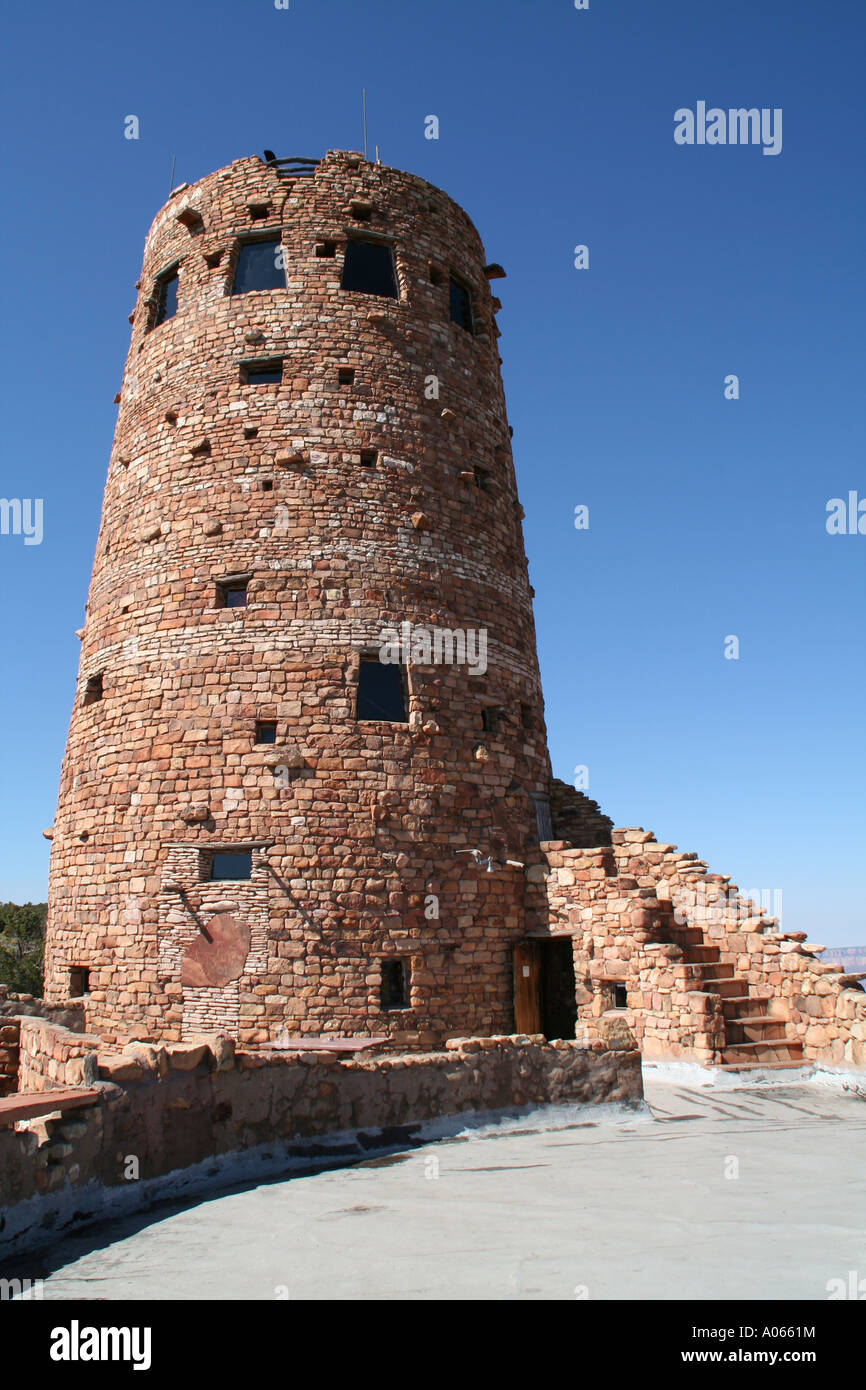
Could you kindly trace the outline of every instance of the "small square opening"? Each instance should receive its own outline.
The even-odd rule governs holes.
[[[617,1009],[625,1009],[628,1007],[627,988],[624,984],[615,984],[613,986],[613,1007]]]
[[[69,971],[69,998],[80,998],[89,994],[89,968],[81,967],[71,967]]]
[[[408,959],[401,957],[392,957],[381,960],[381,1005],[384,1011],[409,1008],[410,972]]]
[[[83,699],[83,703],[85,706],[102,700],[104,692],[103,689],[103,673],[98,673],[88,678],[85,687]]]
[[[355,369],[351,367],[340,367],[338,370],[338,380],[340,385],[349,386],[354,384],[355,378]]]
[[[363,467],[372,468],[376,466],[378,455],[377,450],[362,450],[360,453],[360,462]]]
[[[491,490],[490,475],[489,470],[477,465],[473,469],[475,486],[482,491],[488,492]]]
[[[273,490],[274,483],[272,479],[267,478],[261,480],[261,487],[262,491],[269,491]]]
[[[336,255],[336,242],[330,240],[326,240],[316,244],[315,249],[315,255],[319,258],[334,258]]]
[[[216,606],[220,608],[238,608],[247,606],[248,588],[249,581],[245,579],[231,579],[233,580],[217,581]]]
[[[429,270],[429,276],[430,284],[436,287],[442,287],[446,282],[447,277],[444,270],[437,266],[431,264]]]
[[[358,221],[367,222],[372,221],[373,208],[372,204],[363,200],[355,200],[350,203],[350,211],[352,218]]]
[[[257,221],[266,219],[270,210],[270,205],[267,203],[252,203],[248,205],[250,220]]]
[[[277,721],[257,721],[255,727],[255,740],[256,744],[275,744],[277,740]]]

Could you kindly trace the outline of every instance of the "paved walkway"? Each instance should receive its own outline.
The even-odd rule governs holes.
[[[53,1251],[45,1299],[575,1299],[827,1299],[827,1281],[855,1271],[866,1278],[866,1100],[815,1085],[721,1091],[652,1080],[647,1087],[649,1108],[638,1112],[600,1107],[565,1112],[555,1109],[362,1164],[216,1196],[181,1211],[156,1212],[63,1240]]]

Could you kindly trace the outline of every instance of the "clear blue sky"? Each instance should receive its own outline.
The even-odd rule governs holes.
[[[51,822],[74,683],[81,625],[144,235],[168,191],[172,156],[178,183],[268,147],[285,156],[361,146],[361,86],[368,88],[370,151],[443,187],[466,208],[509,278],[499,283],[501,347],[530,561],[554,770],[570,781],[577,763],[589,766],[591,792],[620,826],[640,824],[700,855],[747,888],[783,890],[785,925],[831,944],[864,942],[864,536],[828,536],[826,501],[866,487],[864,459],[864,99],[866,8],[860,0],[592,0],[584,13],[569,0],[293,0],[287,12],[267,0],[150,0],[145,4],[43,2],[3,7],[4,296],[2,497],[44,498],[44,542],[0,535],[5,631],[0,744],[0,900],[44,897],[48,847],[39,832]],[[677,147],[673,138],[675,109],[697,104],[783,109],[783,152],[770,158],[757,147]],[[726,374],[740,376],[740,400],[723,399]],[[590,269],[573,268],[575,244],[590,246]],[[574,507],[590,506],[590,530],[574,530]],[[726,635],[740,637],[740,660],[723,659]],[[139,116],[140,140],[124,140],[124,117]],[[426,115],[440,117],[440,140],[424,139]]]

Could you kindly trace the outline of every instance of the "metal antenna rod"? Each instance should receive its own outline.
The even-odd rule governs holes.
[[[170,179],[169,196],[173,190],[174,184],[174,179],[176,160],[176,156],[173,156],[171,170]]]
[[[366,98],[366,89],[362,89],[363,115],[364,157],[366,162],[367,156],[367,121]]]

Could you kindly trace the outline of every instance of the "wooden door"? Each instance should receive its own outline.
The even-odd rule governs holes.
[[[528,939],[514,943],[514,1003],[515,1029],[516,1033],[536,1034],[541,1032],[541,990],[539,941]]]

